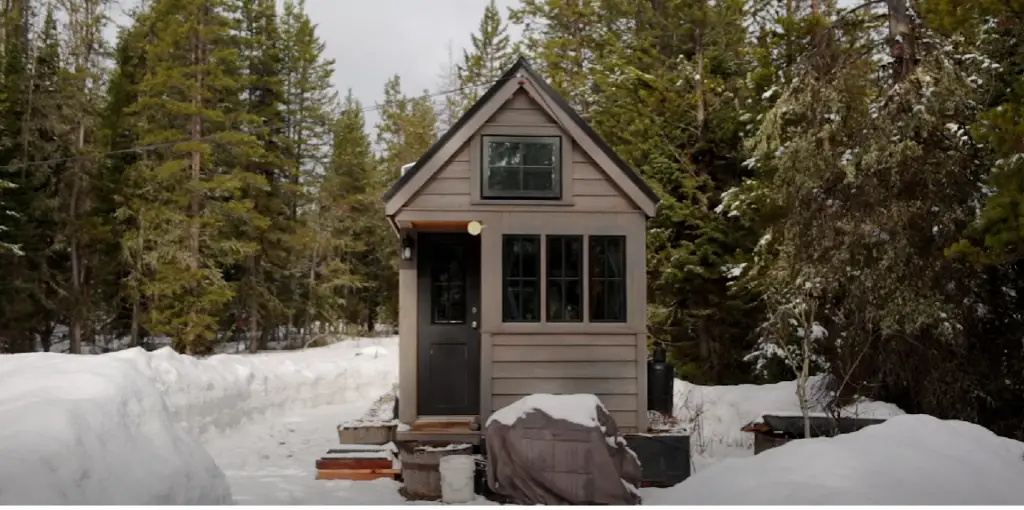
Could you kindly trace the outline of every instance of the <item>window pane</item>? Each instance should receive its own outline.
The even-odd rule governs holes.
[[[606,276],[610,278],[624,278],[624,238],[614,237],[609,237],[605,245],[606,255]]]
[[[549,236],[547,238],[547,276],[549,279],[554,278],[559,278],[564,276],[563,269],[563,254],[564,238]]]
[[[582,250],[582,236],[547,236],[547,317],[550,322],[582,321],[582,283],[580,277],[582,260],[579,254]]]
[[[488,143],[488,166],[520,166],[523,164],[522,157],[522,148],[520,143],[516,142],[500,141],[501,142],[494,141]]]
[[[491,191],[517,191],[521,190],[523,186],[521,181],[522,171],[521,167],[511,167],[495,166],[488,169],[488,186]]]
[[[556,144],[548,142],[542,143],[522,143],[522,150],[523,155],[522,160],[524,166],[554,166],[556,150]]]
[[[565,294],[565,316],[563,320],[567,321],[576,322],[582,321],[582,279],[570,280],[565,282],[566,289]]]
[[[540,236],[504,235],[503,240],[503,280],[502,284],[503,318],[504,322],[539,322],[540,242]]]
[[[538,280],[523,280],[521,290],[521,302],[522,318],[518,320],[525,322],[538,322],[540,318],[540,314],[539,310],[540,304],[540,295],[539,291]]]
[[[432,260],[431,269],[431,303],[432,319],[434,323],[463,323],[465,319],[466,300],[465,287],[465,272],[463,252],[460,247],[451,246],[443,250],[439,250],[431,253]]]
[[[552,168],[523,167],[522,189],[525,191],[553,191],[555,187]]]
[[[525,278],[540,279],[540,241],[539,236],[522,237],[520,246],[522,261],[522,270],[520,277]]]
[[[580,278],[582,275],[582,265],[583,261],[582,252],[583,247],[582,236],[575,236],[568,239],[565,249],[566,264],[565,267],[565,276],[569,278]]]
[[[590,320],[598,322],[626,322],[625,244],[625,236],[591,236],[589,242],[590,264],[589,286],[590,304]]]
[[[501,136],[484,136],[484,155],[482,195],[487,198],[558,198],[561,193],[559,176],[561,143],[559,137]]]

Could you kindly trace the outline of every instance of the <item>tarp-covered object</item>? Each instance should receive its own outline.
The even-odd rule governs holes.
[[[641,468],[638,460],[619,435],[615,421],[595,395],[557,395],[537,394],[528,396],[494,413],[487,422],[485,434],[488,459],[487,478],[491,490],[509,498],[517,504],[597,504],[626,505],[639,504],[641,500],[636,490],[641,480]]]

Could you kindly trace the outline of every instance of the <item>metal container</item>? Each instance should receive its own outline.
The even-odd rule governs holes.
[[[636,454],[642,468],[642,487],[670,487],[682,482],[690,476],[690,443],[688,435],[670,434],[649,435],[645,434],[628,434],[624,436],[629,448]]]
[[[664,346],[659,343],[655,347],[652,359],[648,360],[647,366],[648,374],[648,409],[670,416],[672,415],[674,403],[674,388],[675,372],[674,368],[667,360],[667,356]]]

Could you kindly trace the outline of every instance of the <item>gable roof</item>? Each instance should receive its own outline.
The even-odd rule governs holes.
[[[479,99],[470,109],[427,150],[413,166],[404,172],[400,177],[384,194],[382,198],[385,202],[389,201],[419,173],[466,125],[481,110],[504,88],[506,82],[522,74],[529,78],[530,82],[551,99],[555,106],[585,135],[593,141],[596,146],[629,180],[642,194],[656,205],[660,202],[660,198],[638,173],[623,160],[615,152],[563,98],[536,72],[525,58],[520,57]]]

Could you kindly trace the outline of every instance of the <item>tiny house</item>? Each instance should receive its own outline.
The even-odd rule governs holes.
[[[491,413],[531,393],[592,393],[599,397],[624,432],[647,430],[647,372],[645,236],[647,220],[655,214],[658,196],[523,59],[519,60],[415,163],[402,168],[400,177],[384,195],[386,215],[400,239],[399,310],[400,362],[399,387],[399,420],[404,423],[399,440],[454,439],[478,442],[472,422],[483,424]]]

